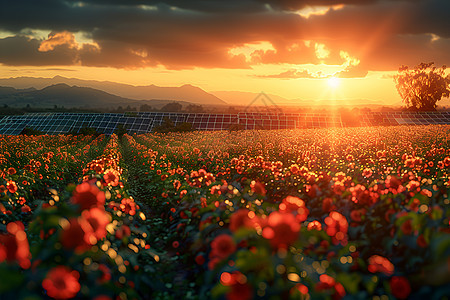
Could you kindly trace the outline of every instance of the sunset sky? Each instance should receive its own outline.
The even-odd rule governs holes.
[[[179,86],[185,84],[196,85],[208,91],[234,91],[265,92],[291,99],[322,100],[344,100],[367,99],[392,104],[400,101],[392,77],[401,65],[415,66],[421,62],[435,62],[437,66],[450,65],[450,1],[446,0],[191,0],[154,1],[146,0],[91,0],[81,1],[59,0],[0,0],[0,78],[25,76],[36,77],[51,77],[58,75],[83,79],[106,80],[137,85]]]

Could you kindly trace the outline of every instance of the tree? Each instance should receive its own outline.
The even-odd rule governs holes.
[[[180,112],[182,109],[182,105],[180,103],[176,102],[172,102],[167,104],[161,108],[161,111],[166,112]]]
[[[155,111],[155,109],[151,106],[147,104],[143,104],[141,105],[139,110],[142,111]]]
[[[185,123],[187,122],[180,123],[176,126],[174,123],[170,118],[166,117],[163,120],[162,124],[159,126],[154,127],[152,131],[161,133],[176,132],[185,132],[192,131],[195,129],[194,128],[191,123]]]
[[[394,76],[396,87],[403,101],[409,109],[426,111],[429,110],[435,110],[437,101],[441,100],[442,97],[449,97],[450,93],[450,75],[445,75],[446,66],[445,65],[440,68],[433,67],[434,63],[421,63],[413,69],[409,69],[406,65],[399,68],[398,74]]]
[[[193,113],[200,113],[204,112],[203,106],[201,105],[189,104],[186,108],[186,112]]]

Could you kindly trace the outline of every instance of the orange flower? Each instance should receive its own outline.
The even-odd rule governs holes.
[[[84,182],[77,186],[73,195],[71,199],[72,203],[80,205],[80,210],[84,210],[93,207],[103,206],[105,203],[105,194],[97,188],[97,187],[86,182]]]
[[[119,172],[113,169],[110,169],[106,170],[104,175],[103,177],[106,183],[112,186],[117,186],[119,183]]]
[[[233,253],[236,249],[236,245],[233,239],[230,235],[224,234],[222,234],[218,236],[211,242],[211,250],[210,257],[226,258],[227,257]]]
[[[294,174],[298,174],[300,170],[300,167],[296,164],[294,164],[290,166],[290,172]]]
[[[391,276],[393,274],[394,270],[394,266],[387,258],[377,255],[372,255],[368,260],[369,264],[368,269],[371,273],[375,273],[380,272],[386,274],[387,276]]]
[[[47,291],[47,295],[55,299],[68,299],[72,298],[76,296],[80,289],[80,285],[78,281],[80,276],[78,272],[74,270],[72,270],[65,266],[59,266],[50,270],[46,277],[42,283],[43,288]]]
[[[16,174],[16,169],[12,167],[10,167],[7,172],[8,172],[9,175],[13,175]]]
[[[136,209],[140,209],[139,208],[135,203],[133,199],[125,198],[126,199],[122,199],[121,202],[120,207],[121,211],[132,216],[136,214]]]
[[[18,190],[18,188],[15,182],[11,180],[9,180],[6,187],[9,192],[13,194]]]

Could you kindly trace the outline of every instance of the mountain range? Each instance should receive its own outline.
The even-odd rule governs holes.
[[[35,108],[49,108],[55,106],[69,108],[76,108],[108,110],[122,106],[138,107],[145,104],[159,109],[165,105],[175,101],[171,100],[138,100],[130,99],[111,94],[103,91],[91,88],[72,86],[62,83],[39,89],[32,88],[22,89],[18,89],[11,87],[0,87],[0,105],[6,105],[9,107],[22,108],[28,106]],[[181,101],[176,101],[185,107],[192,103]]]
[[[94,108],[103,108],[110,109],[120,106],[124,107],[128,106],[137,107],[143,104],[147,104],[156,108],[160,108],[170,102],[176,101],[185,106],[192,104],[207,106],[246,106],[252,103],[256,106],[266,105],[260,101],[253,101],[261,97],[261,93],[237,91],[206,91],[198,87],[188,84],[177,87],[162,87],[154,85],[137,86],[109,81],[86,80],[56,76],[52,78],[30,77],[0,78],[0,104],[19,107],[29,104],[33,106],[42,107],[54,106]],[[364,107],[379,107],[388,105],[401,106],[401,102],[388,103],[371,99],[343,99],[330,101],[326,100],[288,99],[272,94],[264,94],[267,105],[272,104],[287,107],[327,107],[340,106],[349,107],[353,106]],[[450,105],[450,99],[444,99],[437,104],[443,106]]]
[[[46,94],[52,96],[57,95],[61,95],[63,89],[67,92],[73,93],[73,96],[62,97],[60,105],[67,105],[71,103],[68,99],[75,100],[76,97],[87,97],[92,100],[99,96],[99,105],[106,105],[110,100],[109,105],[115,105],[124,101],[126,102],[138,100],[167,101],[173,101],[189,103],[200,105],[226,105],[228,104],[216,96],[205,91],[200,88],[188,84],[178,87],[160,87],[155,85],[141,86],[136,86],[106,81],[84,80],[73,78],[67,78],[60,76],[56,76],[52,78],[40,78],[28,77],[6,78],[0,79],[0,86],[5,87],[12,87],[19,90],[22,96],[28,96],[33,95],[32,98],[36,100],[45,100],[42,96]],[[91,107],[95,102],[79,99],[80,103],[85,103]],[[4,97],[1,98],[0,103],[3,103]],[[28,90],[33,88],[37,90]],[[25,94],[28,92],[32,94]],[[71,88],[69,92],[68,88]]]

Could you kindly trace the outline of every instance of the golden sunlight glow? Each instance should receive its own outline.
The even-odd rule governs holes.
[[[337,4],[339,5],[327,6],[308,6],[296,12],[299,15],[307,19],[312,16],[317,16],[324,15],[329,12],[327,11],[334,10],[338,10],[343,8],[345,6],[342,4]]]
[[[340,84],[340,79],[336,77],[332,77],[328,79],[328,83],[327,81],[329,87],[333,88],[337,88]]]
[[[320,43],[316,43],[315,46],[315,53],[317,58],[320,59],[325,59],[329,57],[330,53],[331,53],[329,49],[327,49],[325,45]]]
[[[272,51],[276,52],[276,50],[273,45],[269,42],[265,41],[260,41],[262,42],[252,43],[247,43],[242,46],[234,47],[229,49],[228,53],[233,56],[244,55],[247,62],[248,62],[252,61],[252,57],[260,52],[264,53],[268,51]]]

